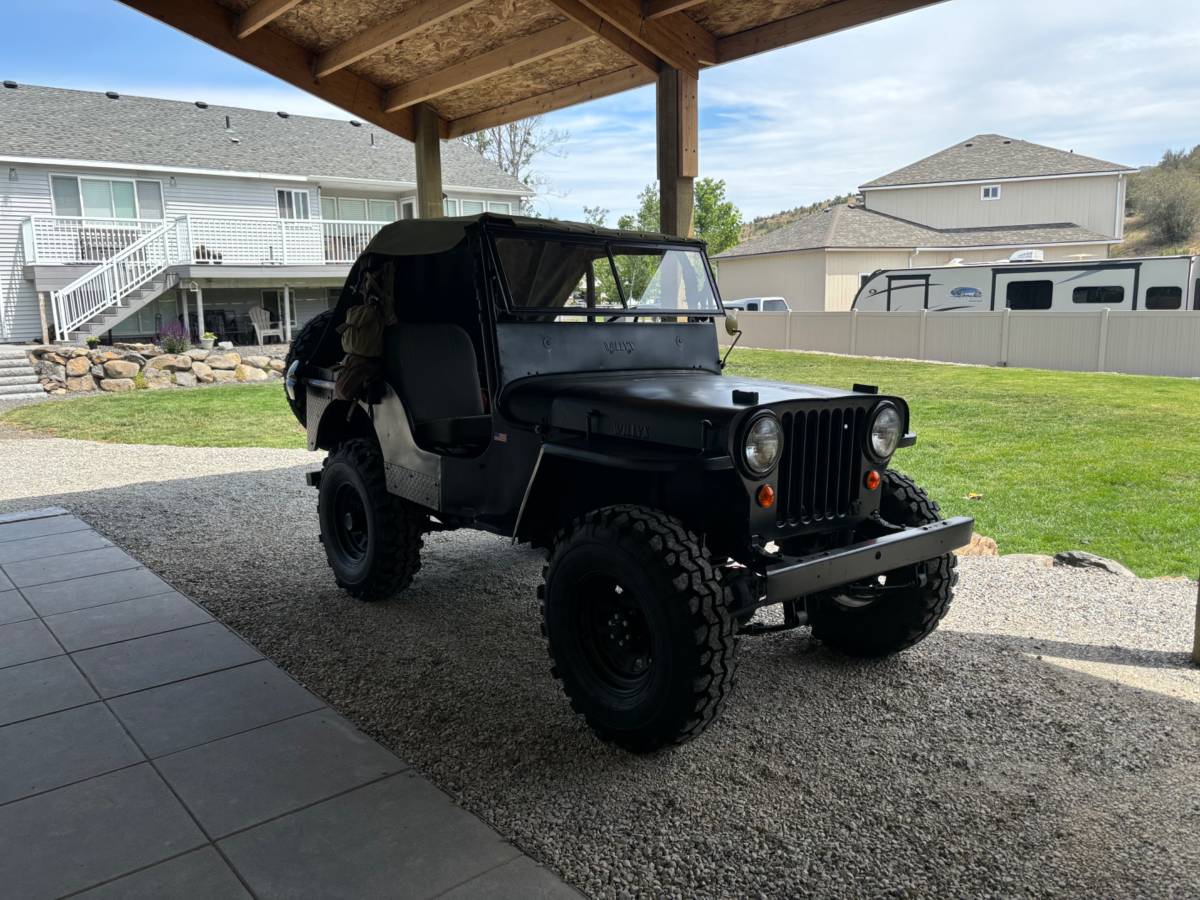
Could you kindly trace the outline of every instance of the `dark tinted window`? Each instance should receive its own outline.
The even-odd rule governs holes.
[[[1174,286],[1166,287],[1152,287],[1147,290],[1145,300],[1145,309],[1171,310],[1180,309],[1182,305],[1182,288]]]
[[[1074,303],[1121,303],[1124,299],[1124,288],[1120,286],[1086,286],[1073,289],[1072,299]]]
[[[763,311],[786,311],[788,308],[784,300],[775,299],[763,301]]]
[[[1006,302],[1008,308],[1016,310],[1043,310],[1050,309],[1052,303],[1053,283],[1049,280],[1038,280],[1034,281],[1015,281],[1008,284],[1006,292]]]

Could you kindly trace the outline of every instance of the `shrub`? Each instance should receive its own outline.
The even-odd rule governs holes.
[[[186,329],[180,323],[172,322],[167,324],[157,336],[157,341],[166,353],[183,353],[191,348],[190,338]]]
[[[90,349],[95,350],[100,344],[100,337],[93,335],[86,338],[85,342]]]
[[[1137,177],[1134,187],[1133,204],[1151,235],[1157,242],[1167,244],[1182,244],[1188,242],[1200,225],[1200,178],[1185,169],[1175,168],[1148,172]]]
[[[149,386],[143,371],[139,371],[134,377],[134,388],[137,390],[147,390]]]

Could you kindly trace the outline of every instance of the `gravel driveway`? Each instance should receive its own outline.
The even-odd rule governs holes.
[[[421,575],[403,601],[384,605],[357,604],[336,591],[317,544],[314,495],[301,476],[318,458],[294,451],[122,447],[10,436],[1,442],[0,511],[57,503],[73,510],[251,639],[258,647],[533,855],[594,896],[890,896],[937,895],[1193,896],[1200,881],[1200,672],[1188,664],[1195,583],[1148,582],[995,559],[964,561],[958,598],[941,630],[915,650],[891,660],[866,665],[836,657],[800,631],[746,641],[737,693],[723,718],[700,741],[650,758],[633,758],[599,744],[572,714],[549,673],[533,600],[541,557],[490,536],[467,533],[430,536]]]

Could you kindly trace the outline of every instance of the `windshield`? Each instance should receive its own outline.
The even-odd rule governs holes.
[[[702,251],[690,248],[618,245],[596,242],[561,241],[538,238],[498,237],[495,242],[515,312],[536,312],[544,315],[548,310],[560,310],[568,314],[557,319],[584,321],[599,317],[609,320],[647,317],[650,321],[688,316],[722,314]]]

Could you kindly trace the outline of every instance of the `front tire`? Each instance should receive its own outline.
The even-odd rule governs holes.
[[[660,511],[636,506],[613,506],[588,513],[562,534],[555,545],[538,594],[542,601],[543,625],[556,678],[560,679],[571,704],[600,738],[639,754],[693,739],[717,718],[734,685],[738,639],[721,575],[697,537],[678,520]]]
[[[339,446],[326,457],[320,481],[318,508],[322,544],[338,585],[358,599],[372,601],[389,599],[409,586],[420,567],[422,536],[428,525],[428,516],[407,501],[388,493],[381,454],[373,442],[357,438]]]
[[[931,635],[948,610],[957,580],[957,559],[952,552],[886,574],[881,580],[847,587],[818,599],[810,611],[813,636],[836,650],[852,656],[872,658],[890,655],[913,646]],[[914,527],[941,521],[939,506],[912,479],[898,472],[888,470],[883,477],[880,512],[883,519],[895,525]]]
[[[284,371],[290,373],[293,362],[299,361],[302,368],[306,366],[329,367],[341,359],[340,346],[336,341],[337,336],[332,327],[335,310],[327,310],[311,318],[296,334],[286,355]],[[288,404],[300,425],[306,428],[306,409],[307,391],[301,383],[294,397],[287,396]]]

